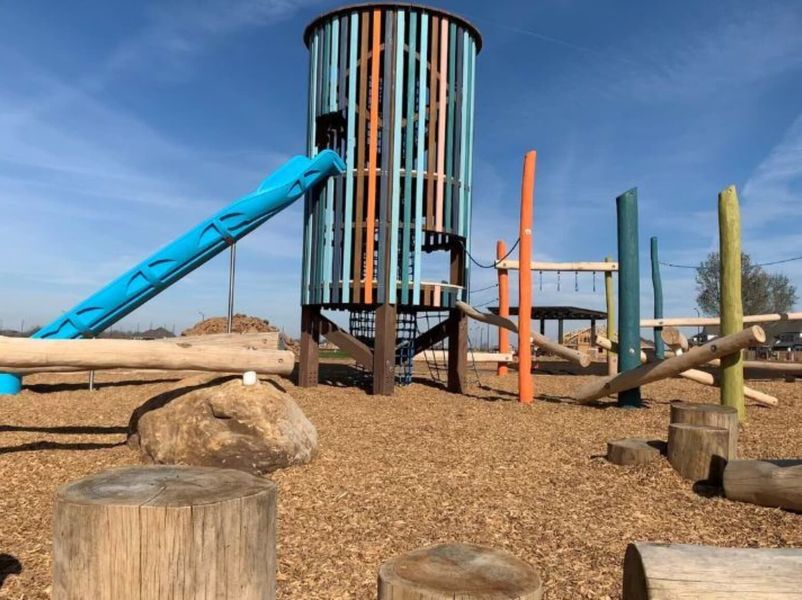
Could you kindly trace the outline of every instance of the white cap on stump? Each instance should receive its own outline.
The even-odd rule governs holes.
[[[242,375],[243,385],[248,386],[257,385],[258,381],[257,375],[255,371],[247,371]]]

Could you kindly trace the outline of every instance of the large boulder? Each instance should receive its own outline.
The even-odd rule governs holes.
[[[151,399],[135,411],[129,425],[129,446],[139,450],[145,461],[161,464],[180,464],[234,468],[256,474],[263,474],[294,465],[307,463],[315,456],[317,448],[317,431],[292,398],[277,386],[268,381],[249,386],[243,385],[241,378],[222,377],[212,378],[196,377],[179,383],[175,388]]]

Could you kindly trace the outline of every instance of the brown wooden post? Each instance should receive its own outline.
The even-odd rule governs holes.
[[[396,309],[394,305],[382,304],[376,309],[375,322],[375,340],[373,362],[373,384],[372,393],[376,395],[392,395],[394,391],[395,369],[396,321]]]
[[[447,322],[449,351],[448,356],[448,390],[455,393],[464,393],[465,387],[465,376],[467,369],[468,337],[468,317],[461,311],[457,309],[452,309]]]
[[[320,306],[306,305],[302,306],[301,321],[300,360],[297,386],[302,387],[313,387],[318,384],[319,376],[319,353],[320,331]]]
[[[558,344],[563,345],[564,343],[564,320],[562,319],[558,319]]]

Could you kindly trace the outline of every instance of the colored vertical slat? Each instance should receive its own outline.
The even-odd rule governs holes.
[[[315,227],[313,232],[314,262],[313,279],[314,301],[317,305],[323,301],[323,279],[324,233],[325,185],[320,187],[315,196],[314,210],[315,214],[314,221]],[[322,29],[322,34],[319,46],[319,55],[317,113],[318,117],[327,112],[328,90],[328,77],[330,33],[330,24],[326,24]]]
[[[377,287],[376,302],[385,303],[387,296],[387,277],[389,272],[388,263],[391,254],[387,249],[392,180],[389,173],[392,163],[393,101],[394,78],[393,77],[395,37],[395,19],[393,11],[388,10],[385,14],[385,25],[382,79],[381,132],[381,159],[379,167],[379,194],[378,198],[379,206],[377,267]]]
[[[464,231],[464,235],[467,241],[467,250],[470,254],[471,248],[471,241],[470,234],[472,223],[472,178],[473,156],[474,132],[475,67],[476,51],[476,46],[472,38],[469,42],[469,55],[470,63],[468,87],[469,100],[468,115],[467,160],[465,177],[466,183],[466,205],[465,210],[466,226]],[[469,289],[471,270],[469,260],[465,266],[465,282],[466,290]],[[464,291],[463,296],[463,301],[467,298]]]
[[[443,231],[443,222],[445,173],[445,151],[447,84],[448,48],[449,20],[442,18],[440,28],[440,50],[439,63],[438,102],[437,160],[436,199],[435,222],[435,231]]]
[[[435,206],[436,140],[437,126],[437,94],[438,74],[437,63],[439,56],[439,19],[436,15],[431,18],[432,28],[432,36],[431,51],[428,57],[429,68],[429,95],[428,128],[426,191],[425,201],[426,205],[426,229],[433,229],[435,222],[434,210]]]
[[[457,232],[459,236],[464,236],[465,210],[465,206],[467,191],[466,172],[467,158],[467,141],[468,123],[469,101],[468,102],[470,84],[468,78],[469,62],[469,37],[467,31],[463,33],[462,72],[462,79],[463,83],[462,94],[461,134],[460,177],[460,181],[458,228]]]
[[[346,171],[332,179],[335,183],[334,208],[333,239],[332,281],[331,302],[336,303],[341,303],[343,275],[342,271],[343,245],[343,224],[345,197],[345,185],[349,175]],[[336,103],[333,109],[340,113],[346,108],[346,83],[348,52],[348,16],[342,16],[339,20],[339,44],[337,70]],[[336,140],[336,149],[342,158],[347,155],[347,136],[338,133]]]
[[[357,67],[359,23],[359,14],[355,12],[350,15],[349,32],[348,85],[346,103],[348,107],[347,120],[347,129],[346,174],[344,220],[342,272],[343,285],[341,301],[346,304],[351,300],[351,287],[350,283],[351,275],[353,216],[354,206],[355,160],[355,141],[357,94]]]
[[[389,303],[395,304],[397,295],[398,259],[398,240],[401,188],[400,173],[401,157],[403,93],[404,89],[404,72],[403,68],[405,44],[405,12],[400,10],[397,12],[396,25],[394,78],[395,95],[393,106],[393,141],[392,164],[392,199],[390,215],[390,230],[388,254],[389,258],[389,267],[388,280],[389,288],[387,297]]]
[[[458,37],[456,41],[455,90],[455,111],[453,165],[452,172],[453,181],[452,210],[452,234],[459,235],[460,230],[460,214],[462,179],[461,157],[463,144],[462,140],[464,103],[464,79],[463,74],[464,52],[464,38],[462,29],[458,27]]]
[[[410,12],[410,22],[407,45],[408,50],[406,54],[407,62],[406,107],[405,152],[404,164],[405,174],[403,202],[404,209],[401,260],[401,303],[410,304],[410,279],[413,275],[410,262],[412,237],[412,206],[413,202],[412,173],[414,164],[415,101],[415,77],[417,60],[416,56],[418,12]]]
[[[370,121],[368,159],[368,201],[366,215],[365,287],[364,296],[364,302],[370,305],[373,301],[373,270],[375,226],[376,180],[379,117],[378,113],[379,95],[379,68],[381,37],[381,10],[375,9],[373,13],[373,28],[371,62],[370,109]]]
[[[446,147],[445,182],[444,219],[443,226],[445,231],[451,231],[453,226],[453,216],[452,212],[454,148],[454,115],[456,98],[455,81],[455,64],[456,36],[457,28],[455,24],[451,22],[449,32],[448,61],[448,102],[446,132]]]
[[[363,267],[365,260],[365,221],[363,217],[365,210],[366,165],[365,144],[367,134],[366,127],[368,108],[367,98],[369,85],[368,74],[368,59],[371,13],[366,11],[361,14],[360,19],[361,30],[360,37],[358,96],[357,158],[356,162],[357,171],[355,207],[355,229],[353,275],[354,280],[353,293],[353,302],[359,302],[364,300]]]
[[[429,14],[421,13],[421,27],[419,51],[418,74],[419,89],[417,115],[416,151],[417,155],[416,164],[415,223],[414,248],[413,287],[413,303],[421,305],[421,256],[423,235],[422,230],[423,223],[424,177],[425,122],[427,59]]]
[[[308,129],[307,152],[308,156],[314,156],[316,152],[315,143],[315,110],[317,57],[316,53],[318,34],[316,30],[311,38],[310,51],[309,96],[308,109]],[[312,214],[311,210],[312,204],[311,192],[304,195],[304,236],[302,266],[302,304],[308,304],[310,300],[310,251],[312,228]]]
[[[322,282],[322,303],[328,303],[331,299],[331,291],[333,279],[333,244],[334,222],[334,201],[336,181],[328,180],[326,187],[323,228],[323,258],[322,269],[323,273]],[[327,47],[328,53],[328,79],[326,109],[325,114],[335,110],[337,98],[337,89],[339,46],[339,20],[334,20],[331,24],[331,30],[329,43]]]

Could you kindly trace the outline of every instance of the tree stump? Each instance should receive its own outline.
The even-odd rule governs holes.
[[[542,582],[536,570],[529,564],[506,552],[470,544],[448,543],[421,549],[393,558],[382,565],[379,571],[378,600],[540,600],[543,592]]]
[[[676,402],[671,404],[670,423],[684,423],[694,425],[701,425],[726,429],[729,433],[729,440],[728,445],[729,459],[735,459],[737,455],[738,433],[739,429],[738,414],[734,407],[710,404]]]
[[[54,519],[53,600],[93,598],[100,600],[163,600],[168,598],[238,600],[271,600],[275,599],[276,565],[275,527],[277,492],[273,483],[239,471],[200,467],[149,466],[114,469],[63,486],[57,493]]]
[[[737,460],[728,462],[724,471],[723,482],[725,496],[729,499],[758,505],[802,512],[802,460],[777,461]]]
[[[729,434],[726,429],[713,427],[680,423],[673,423],[669,425],[668,445],[668,459],[672,466],[682,477],[695,481],[706,480],[714,484],[720,483],[724,465],[728,459],[729,445]]]
[[[607,442],[607,460],[612,463],[625,466],[646,464],[660,457],[661,454],[658,448],[650,444],[647,440],[638,438],[627,438],[624,439]]]
[[[623,600],[675,600],[679,599],[716,600],[766,600],[774,598],[802,600],[802,549],[728,548],[680,544],[638,543],[628,544],[624,561]]]

